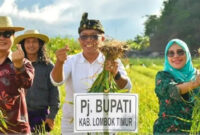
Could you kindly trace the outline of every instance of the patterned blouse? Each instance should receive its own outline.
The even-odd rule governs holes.
[[[159,108],[158,119],[155,121],[154,126],[154,134],[166,133],[167,134],[172,133],[174,134],[189,133],[189,132],[191,125],[192,114],[194,103],[194,97],[197,93],[200,90],[196,89],[195,89],[190,92],[183,95],[180,95],[179,88],[175,86],[181,82],[179,81],[175,81],[173,76],[169,73],[164,71],[161,71],[157,73],[156,80],[156,85],[155,92],[159,100]]]
[[[0,108],[1,114],[0,118],[4,117],[4,121],[6,122],[7,128],[6,127],[3,123],[4,122],[0,121],[0,133],[16,133],[14,134],[24,133],[22,134],[30,133],[30,129],[28,121],[28,116],[26,103],[25,98],[25,90],[23,89],[26,89],[30,87],[32,83],[34,75],[34,70],[31,64],[28,60],[24,59],[24,67],[19,71],[15,70],[15,69],[12,62],[8,57],[0,66]]]

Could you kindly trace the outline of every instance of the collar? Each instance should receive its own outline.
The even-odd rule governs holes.
[[[100,52],[99,53],[99,54],[97,58],[95,59],[97,60],[94,60],[93,64],[94,62],[103,63],[105,59],[104,55]],[[87,61],[87,60],[83,55],[83,51],[80,55],[80,63],[88,62]]]
[[[7,58],[12,61],[12,51],[10,51]]]
[[[7,61],[12,62],[12,52],[10,51],[8,55],[5,59],[2,64],[5,63],[9,62]]]
[[[40,63],[39,62],[38,60],[30,63],[32,63],[32,65],[36,65]]]

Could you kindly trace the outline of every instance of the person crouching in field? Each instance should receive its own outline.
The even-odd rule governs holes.
[[[192,115],[194,104],[194,98],[199,92],[200,80],[200,76],[196,69],[193,66],[191,56],[187,44],[183,41],[179,39],[172,39],[167,45],[165,49],[165,58],[164,71],[157,72],[156,79],[156,85],[155,92],[159,100],[159,109],[158,118],[154,124],[154,134],[189,134],[191,126],[191,122],[186,121],[192,119]]]
[[[49,61],[46,55],[45,45],[49,40],[48,36],[41,34],[36,30],[28,30],[23,33],[25,34],[20,35],[16,38],[14,42],[16,44],[20,43],[24,52],[26,58],[29,59],[34,67],[35,71],[35,75],[32,87],[28,89],[26,99],[28,108],[29,122],[29,123],[31,127],[31,132],[40,133],[44,133],[44,130],[43,121],[46,125],[46,131],[49,131],[53,129],[54,125],[54,120],[57,113],[59,109],[59,104],[60,102],[58,88],[52,85],[51,81],[50,80],[50,73],[53,68],[53,64]]]
[[[24,54],[22,49],[20,45],[17,45],[17,50],[13,52],[11,52],[11,48],[13,44],[14,38],[14,33],[21,30],[25,29],[21,27],[17,27],[13,26],[11,18],[7,16],[0,16],[0,112],[1,116],[0,127],[0,134],[30,134],[30,127],[28,121],[28,115],[25,97],[25,89],[29,88],[32,84],[34,75],[34,69],[31,64],[31,62],[24,58]]]
[[[98,46],[105,40],[103,27],[99,20],[88,20],[88,14],[84,13],[81,20],[79,30],[78,28],[79,35],[79,39],[80,45],[82,49],[82,52],[71,56],[67,56],[66,52],[70,49],[67,46],[63,48],[56,51],[56,56],[57,58],[55,66],[52,71],[51,76],[51,80],[54,85],[60,85],[66,82],[66,94],[67,92],[66,98],[67,104],[66,102],[63,106],[62,130],[62,134],[67,135],[73,135],[73,106],[72,102],[74,93],[87,93],[89,89],[92,85],[96,79],[98,75],[103,69],[103,65],[105,58],[103,54],[99,51]],[[127,75],[124,67],[119,59],[116,61],[107,61],[106,68],[113,76],[119,88],[124,89],[131,89],[131,82]]]

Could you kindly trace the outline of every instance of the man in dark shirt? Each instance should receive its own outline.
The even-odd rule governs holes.
[[[35,132],[39,134],[44,132],[42,124],[44,121],[46,125],[46,131],[53,129],[54,125],[54,120],[57,113],[59,109],[59,102],[60,104],[58,88],[54,86],[53,85],[50,80],[50,73],[53,67],[53,65],[46,56],[45,45],[49,40],[48,36],[45,35],[40,33],[36,30],[27,30],[21,35],[15,38],[14,44],[21,44],[23,50],[25,54],[25,58],[29,59],[32,63],[34,67],[35,71],[35,76],[32,87],[28,90],[26,97],[27,104],[28,108],[29,119],[29,123],[31,127],[31,131],[35,133]]]
[[[13,52],[11,52],[11,48],[13,43],[14,38],[14,34],[17,30],[18,31],[25,29],[21,27],[14,27],[10,18],[6,16],[0,16],[0,110],[4,121],[0,121],[0,133],[24,134],[30,134],[30,129],[28,121],[28,116],[26,103],[25,98],[25,90],[23,89],[26,89],[30,87],[32,83],[34,75],[34,70],[31,64],[28,60],[24,58],[24,54],[22,48],[18,44],[17,49],[17,50]],[[6,124],[3,123],[5,122]]]

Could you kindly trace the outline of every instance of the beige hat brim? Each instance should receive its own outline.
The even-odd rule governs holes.
[[[0,30],[14,30],[15,32],[24,30],[24,28],[22,27],[1,27],[0,25]]]
[[[38,38],[45,42],[45,45],[49,40],[48,36],[47,36],[43,34],[22,34],[24,35],[17,36],[14,41],[14,44],[18,44],[19,43],[23,40],[27,38],[32,38],[30,37]]]

